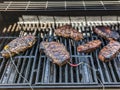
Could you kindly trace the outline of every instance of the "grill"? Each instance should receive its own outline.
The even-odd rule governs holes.
[[[91,1],[62,1],[62,0],[57,2],[53,0],[54,1],[49,1],[51,0],[47,1],[42,0],[38,2],[34,1],[35,2],[31,1],[25,1],[21,2],[20,0],[20,2],[10,1],[6,1],[3,3],[1,3],[1,5],[0,10],[5,11],[25,11],[23,10],[27,11],[31,10],[38,11],[42,11],[46,10],[51,11],[57,10],[57,11],[59,10],[63,10],[61,11],[66,10],[92,10],[90,9],[95,10],[104,10],[102,9],[109,10],[120,10],[120,6],[119,8],[120,2],[116,0],[110,1],[93,1],[95,0]]]
[[[2,50],[4,46],[9,42],[17,37],[22,36],[26,34],[31,34],[36,33],[37,41],[35,45],[30,49],[25,52],[20,54],[13,57],[15,65],[16,65],[19,71],[28,81],[24,80],[17,72],[14,66],[11,61],[12,60],[7,60],[0,56],[0,88],[29,88],[29,85],[36,89],[39,88],[53,88],[57,89],[61,88],[68,89],[66,88],[72,89],[87,88],[92,88],[97,89],[105,87],[106,88],[113,88],[120,89],[120,54],[113,60],[109,62],[105,63],[101,62],[98,58],[98,53],[108,42],[94,33],[93,28],[98,25],[109,26],[113,30],[117,31],[120,35],[120,20],[119,13],[115,15],[105,16],[100,15],[90,16],[85,15],[83,16],[77,14],[77,16],[72,15],[64,16],[57,16],[62,11],[66,12],[70,11],[69,13],[75,10],[81,11],[82,12],[98,10],[98,11],[107,13],[109,12],[114,12],[119,11],[119,1],[98,1],[100,2],[94,1],[91,2],[87,1],[77,1],[73,2],[69,1],[59,1],[61,2],[50,1],[44,2],[46,1],[32,2],[33,1],[25,2],[17,2],[13,1],[9,2],[8,1],[0,3],[0,8],[1,14],[3,21],[1,20],[2,23],[0,33],[0,50]],[[83,62],[86,63],[81,65],[77,67],[71,67],[67,64],[61,67],[54,64],[49,60],[44,53],[39,53],[39,45],[41,41],[56,41],[64,44],[67,49],[70,53],[72,61],[70,62],[75,63]],[[83,40],[77,42],[70,39],[66,39],[61,37],[57,37],[54,33],[55,28],[66,24],[71,24],[73,28],[74,28],[83,34],[84,38]],[[99,39],[103,42],[99,49],[91,53],[86,54],[77,52],[76,47],[79,45],[95,39]],[[35,11],[40,11],[39,15],[35,12],[35,15],[30,15]],[[52,15],[51,11],[55,11],[57,15]],[[48,11],[51,16],[45,16]],[[27,15],[22,15],[24,14],[28,11]],[[15,17],[10,14],[16,15]],[[41,16],[41,12],[44,14]],[[9,19],[12,17],[12,20]],[[118,41],[120,42],[120,38]],[[89,66],[85,65],[88,64]]]

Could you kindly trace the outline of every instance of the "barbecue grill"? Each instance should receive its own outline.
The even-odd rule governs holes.
[[[93,28],[98,25],[109,26],[113,30],[117,31],[120,35],[120,1],[81,1],[44,1],[46,0],[40,1],[19,1],[0,1],[0,19],[1,25],[0,23],[1,28],[0,33],[0,50],[2,50],[4,46],[9,42],[17,37],[24,36],[22,35],[36,33],[37,42],[32,48],[23,53],[21,53],[13,57],[14,62],[17,67],[19,71],[28,81],[28,82],[19,75],[16,70],[10,59],[6,59],[0,56],[0,89],[6,89],[10,88],[13,89],[19,89],[23,88],[30,89],[29,84],[35,89],[89,89],[93,89],[97,90],[105,87],[105,89],[120,89],[120,54],[113,60],[109,62],[105,63],[101,62],[98,58],[98,53],[104,46],[108,44],[108,41],[107,41],[93,33]],[[64,44],[67,49],[70,53],[72,61],[70,62],[75,63],[83,62],[87,64],[82,64],[77,67],[71,67],[67,64],[61,67],[58,66],[50,62],[49,58],[47,58],[45,54],[39,52],[39,45],[41,41],[56,41]],[[55,28],[67,24],[71,24],[73,28],[83,33],[84,39],[79,41],[74,41],[70,39],[66,39],[61,37],[57,37],[54,33]],[[79,45],[95,39],[99,39],[102,41],[102,45],[98,49],[93,52],[86,54],[77,52],[76,47]],[[120,38],[118,41],[120,42]],[[88,64],[89,66],[85,65]]]

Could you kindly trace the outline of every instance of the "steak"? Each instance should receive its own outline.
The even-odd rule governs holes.
[[[56,29],[55,32],[56,35],[59,36],[67,38],[70,38],[76,41],[78,41],[82,39],[83,39],[83,35],[79,32],[77,30],[73,29],[71,25],[65,25],[63,26],[62,26]]]
[[[91,41],[83,45],[79,45],[77,48],[78,53],[79,52],[83,52],[88,53],[93,51],[97,48],[100,47],[101,43],[101,41],[99,40],[94,40],[92,41]]]
[[[110,40],[116,40],[120,38],[120,35],[115,31],[111,31],[109,27],[103,26],[97,26],[94,28],[94,32],[105,39]]]
[[[120,43],[116,41],[112,41],[114,40],[110,41],[108,45],[104,46],[102,50],[100,51],[99,56],[98,56],[101,61],[106,62],[111,60],[117,56],[119,54],[120,50]]]
[[[53,42],[44,42],[44,41],[40,43],[40,51],[43,50],[47,57],[48,56],[52,61],[52,62],[60,66],[64,65],[65,64],[70,60],[70,56],[69,52],[68,52],[63,44],[57,42],[51,41]]]
[[[0,52],[3,57],[8,58],[10,57],[10,54],[11,54],[11,56],[14,56],[15,54],[19,54],[20,52],[23,52],[29,48],[31,48],[35,44],[36,40],[35,36],[32,35],[27,35],[27,36],[19,37],[11,41],[11,42],[10,42],[3,48],[3,50]],[[11,53],[9,54],[9,53]]]

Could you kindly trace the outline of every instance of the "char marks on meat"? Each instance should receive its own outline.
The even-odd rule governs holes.
[[[60,43],[52,41],[53,42],[44,42],[44,41],[40,43],[40,51],[43,50],[47,57],[48,56],[52,61],[52,62],[60,66],[61,66],[67,63],[67,61],[71,60],[70,59],[70,56],[68,51],[66,49],[64,45]]]
[[[73,29],[71,25],[66,25],[62,26],[58,28],[55,30],[55,34],[58,36],[61,36],[66,38],[70,38],[76,41],[78,41],[82,39],[83,39],[83,35],[79,32],[77,30]]]
[[[119,54],[120,50],[120,43],[116,41],[111,40],[113,41],[110,41],[108,45],[104,46],[102,50],[100,51],[99,55],[99,59],[102,61],[106,62],[111,60],[117,56]]]
[[[27,36],[19,37],[13,40],[6,45],[1,52],[0,52],[3,57],[8,58],[10,57],[10,54],[11,54],[11,56],[14,56],[15,54],[19,54],[20,52],[22,52],[33,46],[35,43],[36,42],[36,37],[32,35],[27,35]],[[11,53],[9,54],[9,53]]]
[[[77,48],[78,53],[79,52],[83,52],[88,53],[93,51],[97,48],[100,47],[101,43],[101,41],[99,40],[94,40],[92,41],[91,41],[83,45],[79,45]]]
[[[100,36],[108,40],[112,40],[110,39],[114,40],[112,39],[116,40],[120,38],[120,35],[115,31],[111,31],[109,27],[103,26],[97,26],[94,28],[94,32]]]

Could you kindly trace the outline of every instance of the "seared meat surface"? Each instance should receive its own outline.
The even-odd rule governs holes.
[[[82,39],[83,39],[83,35],[79,32],[71,27],[71,25],[65,25],[60,27],[55,30],[55,33],[57,36],[61,36],[66,38],[70,38],[76,41],[78,41]]]
[[[101,41],[99,40],[94,40],[92,41],[91,41],[83,45],[79,45],[77,48],[78,53],[79,52],[83,52],[88,53],[93,51],[101,45]]]
[[[100,36],[108,40],[115,39],[113,40],[118,40],[116,39],[120,38],[120,35],[115,31],[111,31],[109,27],[103,26],[97,26],[94,28],[94,32]]]
[[[0,52],[3,57],[8,58],[10,57],[10,54],[11,54],[11,56],[14,56],[15,54],[19,54],[20,52],[23,52],[34,45],[36,41],[36,39],[35,36],[32,36],[32,35],[27,35],[27,36],[19,37],[11,41],[11,42],[10,42],[4,47],[4,49]],[[9,54],[9,53],[11,53]]]
[[[67,63],[67,61],[71,60],[70,59],[70,56],[68,51],[66,49],[64,45],[60,43],[52,41],[53,42],[41,42],[40,45],[40,51],[43,50],[47,57],[48,56],[52,61],[52,62],[60,66],[61,66]]]
[[[99,55],[99,59],[102,61],[106,62],[111,60],[117,56],[120,51],[120,43],[116,41],[112,41],[114,40],[110,41],[108,45],[104,46],[102,50],[100,51]]]

